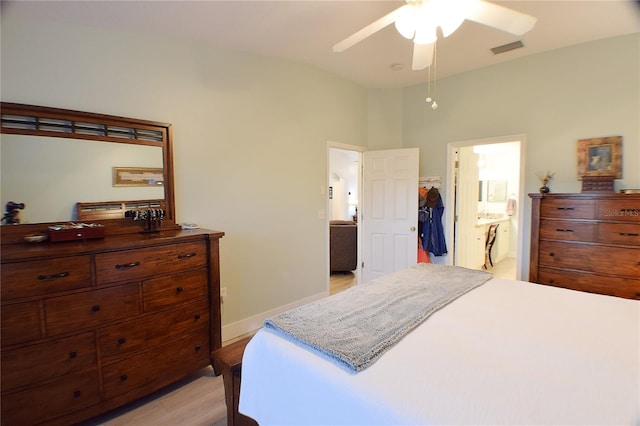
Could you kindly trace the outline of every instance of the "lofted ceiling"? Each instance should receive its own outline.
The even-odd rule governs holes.
[[[401,37],[392,25],[342,53],[332,53],[332,46],[368,24],[404,4],[402,0],[360,0],[216,1],[63,1],[2,0],[2,20],[24,17],[65,22],[75,22],[97,27],[169,37],[206,43],[220,47],[276,57],[313,65],[369,88],[395,88],[426,82],[427,71],[411,71],[412,42]],[[514,1],[494,1],[504,6],[535,16],[538,20],[533,30],[519,37],[467,21],[450,37],[439,39],[437,47],[437,77],[444,77],[529,55],[598,39],[640,32],[640,6],[636,0],[552,0]],[[497,55],[492,54],[490,48],[522,39],[524,48]]]

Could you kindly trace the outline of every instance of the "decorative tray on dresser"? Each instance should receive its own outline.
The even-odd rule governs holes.
[[[212,363],[210,353],[221,346],[219,256],[219,241],[225,233],[200,229],[184,231],[175,229],[156,233],[115,235],[103,239],[57,243],[2,245],[1,294],[2,380],[1,425],[73,424],[127,403],[185,377]]]
[[[532,219],[529,281],[553,286],[640,300],[640,194],[592,193],[574,194],[529,194],[532,200]]]

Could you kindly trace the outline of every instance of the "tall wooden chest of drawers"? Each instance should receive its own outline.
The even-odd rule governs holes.
[[[201,230],[172,230],[159,233],[110,236],[100,241],[3,245],[2,250],[1,321],[1,421],[2,425],[73,424],[139,398],[187,376],[212,363],[210,353],[221,346],[219,260],[219,239],[225,234],[221,232]]]
[[[592,193],[574,194],[529,194],[532,199],[531,247],[529,281],[577,290],[640,300],[640,194]]]

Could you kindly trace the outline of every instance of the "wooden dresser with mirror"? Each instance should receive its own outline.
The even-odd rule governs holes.
[[[640,194],[618,194],[611,192],[588,192],[576,194],[529,194],[532,200],[531,247],[529,281],[554,286],[633,299],[640,299]]]
[[[15,144],[8,152],[28,153],[35,163],[57,162],[57,158],[35,159],[39,152],[28,145],[32,140],[68,140],[72,142],[76,162],[92,162],[92,158],[82,158],[85,144],[107,143],[133,147],[134,152],[141,146],[159,147],[163,180],[160,199],[157,186],[149,192],[150,204],[139,187],[111,193],[111,170],[96,170],[102,177],[87,176],[87,168],[81,168],[81,175],[73,178],[74,185],[51,182],[47,176],[37,176],[49,191],[61,190],[96,195],[97,199],[75,199],[83,206],[95,206],[85,218],[104,229],[104,238],[54,242],[26,242],[28,235],[48,235],[50,226],[80,220],[77,205],[52,206],[51,218],[44,218],[40,210],[29,223],[0,226],[1,248],[1,425],[75,424],[137,399],[213,364],[209,354],[221,345],[219,241],[225,233],[201,229],[183,230],[175,222],[171,149],[171,128],[168,124],[53,108],[2,103],[2,161],[21,161],[5,157],[5,145]],[[151,205],[161,207],[163,220],[151,229],[143,222],[125,216],[126,208],[143,210]],[[31,200],[27,184],[19,195],[3,186],[3,206],[9,201],[24,203],[25,212],[42,202],[40,192]],[[104,190],[81,188],[86,181],[105,180]],[[5,176],[3,167],[2,182],[19,182],[21,176]],[[120,203],[120,210],[100,207]],[[26,167],[25,175],[40,172]],[[62,194],[56,198],[67,199],[69,194]],[[61,211],[68,212],[68,217],[59,216]],[[56,148],[63,156],[66,148]]]

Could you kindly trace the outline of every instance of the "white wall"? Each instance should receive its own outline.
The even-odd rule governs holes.
[[[438,81],[438,109],[434,111],[426,106],[424,100],[425,84],[404,89],[403,116],[403,143],[405,147],[421,147],[420,167],[422,175],[446,175],[446,149],[447,143],[525,133],[527,140],[526,150],[525,189],[526,193],[537,192],[540,185],[535,172],[549,170],[557,173],[549,185],[552,192],[580,192],[581,186],[577,178],[577,139],[619,135],[623,135],[623,179],[615,182],[616,189],[640,187],[640,33],[584,44],[535,55],[455,76]],[[530,239],[530,201],[527,197],[524,207],[525,214],[524,235],[525,256],[523,270],[528,272],[528,258]]]
[[[229,295],[223,309],[223,324],[229,324],[325,292],[328,267],[326,260],[326,221],[319,218],[319,211],[325,209],[326,165],[326,145],[328,140],[362,146],[366,144],[367,120],[367,91],[359,86],[306,65],[163,38],[116,32],[15,18],[4,12],[1,27],[2,45],[1,80],[3,101],[42,105],[160,121],[173,124],[177,221],[199,223],[202,227],[224,231],[226,235],[221,242],[221,280]]]

